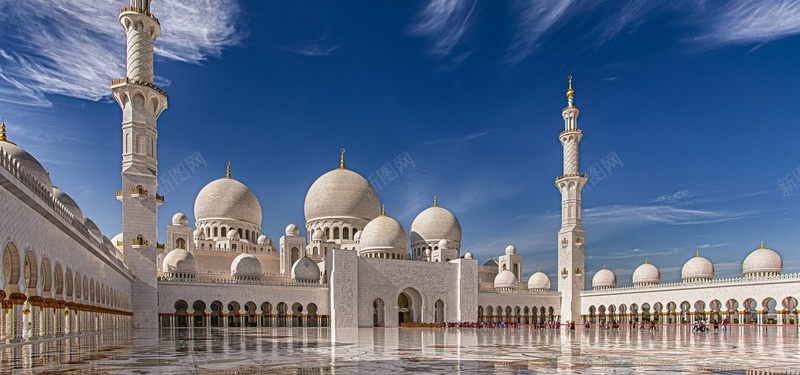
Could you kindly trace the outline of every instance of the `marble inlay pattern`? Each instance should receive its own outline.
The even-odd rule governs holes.
[[[800,345],[797,327],[734,327],[731,331],[692,332],[689,327],[667,327],[655,332],[638,330],[600,331],[596,329],[569,331],[540,330],[524,327],[503,329],[376,329],[368,328],[343,330],[288,328],[186,329],[164,330],[161,335],[123,331],[0,346],[0,373],[39,374],[147,374],[358,374],[417,373],[440,374],[467,373],[577,373],[638,374],[643,373],[800,374]]]

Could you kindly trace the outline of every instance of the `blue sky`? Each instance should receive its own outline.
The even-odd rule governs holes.
[[[679,281],[680,268],[698,249],[716,265],[718,278],[741,275],[741,260],[762,241],[783,256],[786,272],[800,272],[797,239],[800,179],[792,177],[800,165],[797,148],[800,89],[800,2],[763,0],[695,1],[504,1],[431,0],[421,1],[314,1],[156,0],[151,11],[162,21],[163,33],[157,41],[156,82],[170,94],[169,107],[159,119],[159,168],[163,178],[194,154],[205,160],[185,181],[172,181],[159,214],[161,237],[174,211],[192,212],[194,196],[208,182],[225,175],[225,161],[232,161],[232,175],[253,189],[263,206],[263,232],[276,240],[290,221],[304,222],[302,206],[307,188],[323,173],[338,166],[340,148],[346,148],[347,167],[374,181],[388,212],[408,229],[415,215],[432,203],[433,194],[460,219],[464,232],[462,249],[471,251],[483,262],[512,242],[524,256],[526,277],[540,267],[556,281],[556,236],[560,223],[560,197],[553,180],[561,174],[560,111],[566,104],[567,75],[573,75],[582,130],[581,169],[600,168],[606,176],[589,183],[583,194],[588,276],[606,264],[624,286],[645,256],[662,270],[662,281]],[[55,184],[71,195],[110,238],[120,230],[121,212],[113,193],[120,185],[121,121],[119,106],[109,98],[109,81],[124,75],[124,33],[115,18],[124,1],[0,1],[0,115],[6,119],[10,139],[36,156],[50,171]],[[414,161],[386,184],[377,172],[403,154]],[[618,163],[604,166],[611,155]]]

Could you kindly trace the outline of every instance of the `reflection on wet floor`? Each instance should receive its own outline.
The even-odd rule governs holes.
[[[331,374],[416,372],[421,373],[614,373],[685,373],[748,374],[767,370],[771,374],[800,374],[800,345],[797,327],[773,327],[737,327],[727,332],[692,332],[689,327],[666,327],[654,333],[640,330],[600,331],[596,329],[571,331],[540,330],[531,328],[463,329],[372,328],[331,330],[327,328],[287,328],[173,329],[156,333],[121,331],[70,338],[49,339],[0,347],[1,373],[141,374],[146,373],[175,374]]]

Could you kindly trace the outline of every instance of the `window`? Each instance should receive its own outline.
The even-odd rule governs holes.
[[[344,239],[349,239],[349,228],[343,228],[343,232],[342,237]]]
[[[334,228],[334,235],[333,239],[339,239],[339,228]]]

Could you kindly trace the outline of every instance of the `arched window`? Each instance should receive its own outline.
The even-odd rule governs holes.
[[[250,236],[250,232],[248,228],[246,231],[245,229],[245,238],[248,240],[252,241]]]
[[[243,235],[242,230],[240,227],[237,231],[239,236],[239,238],[246,238],[242,235],[242,233]]]
[[[339,239],[339,229],[338,227],[333,229],[335,230],[333,231],[334,235],[333,239]]]
[[[206,233],[206,237],[211,237],[211,229],[212,228],[208,227],[206,228],[205,229]]]
[[[225,236],[227,235],[227,231],[225,226],[221,227],[221,231],[220,234],[221,236]]]
[[[349,228],[344,227],[342,231],[343,231],[342,236],[343,239],[349,239]]]
[[[515,276],[519,279],[519,268],[518,264],[514,264],[513,267],[513,272]]]
[[[175,248],[178,249],[186,249],[186,241],[182,238],[178,238],[177,240],[176,238]]]
[[[218,227],[214,227],[213,230],[213,235],[214,237],[218,237],[219,236],[218,231]]]
[[[331,238],[330,235],[330,228],[325,228],[325,234],[327,239]]]

